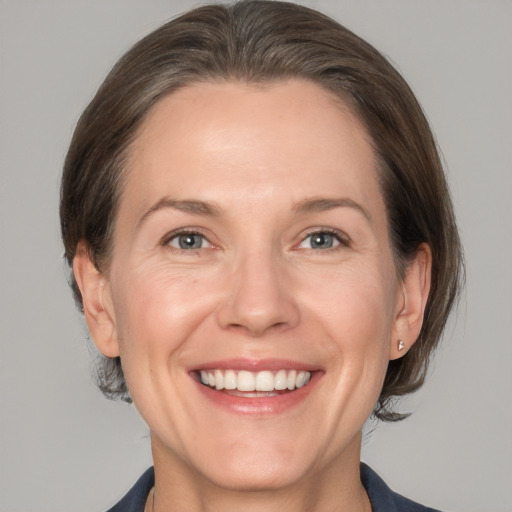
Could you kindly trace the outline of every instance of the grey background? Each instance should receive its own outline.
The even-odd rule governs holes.
[[[105,510],[117,500],[151,462],[147,429],[132,406],[106,401],[95,388],[89,373],[94,353],[85,342],[85,330],[67,289],[59,235],[57,212],[60,168],[75,122],[109,68],[132,43],[169,18],[196,4],[190,1],[136,0],[0,0],[0,245],[0,511],[7,512]],[[511,173],[512,151],[512,2],[503,0],[411,0],[361,1],[313,0],[302,2],[327,12],[365,38],[390,57],[407,78],[425,108],[444,153],[467,257],[468,283],[456,324],[452,322],[425,389],[402,404],[402,410],[418,411],[402,424],[379,426],[364,447],[363,456],[397,491],[442,510],[471,512],[512,511],[512,335],[512,240]]]

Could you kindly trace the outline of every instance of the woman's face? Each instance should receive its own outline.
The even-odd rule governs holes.
[[[379,396],[389,359],[394,354],[403,302],[403,286],[397,279],[389,241],[385,208],[377,180],[375,157],[364,128],[350,110],[318,86],[302,80],[255,86],[242,83],[217,83],[185,87],[160,101],[144,123],[133,146],[115,227],[113,254],[103,301],[113,330],[108,342],[97,344],[109,355],[120,353],[128,386],[137,408],[150,427],[155,456],[225,487],[251,489],[287,485],[359,456],[360,430]]]

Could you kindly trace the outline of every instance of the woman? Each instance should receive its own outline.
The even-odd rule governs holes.
[[[360,464],[361,430],[370,413],[387,422],[403,418],[391,408],[396,398],[419,389],[457,293],[461,274],[461,252],[448,190],[433,138],[421,109],[404,80],[376,50],[334,21],[313,10],[282,2],[247,1],[225,6],[204,6],[175,19],[140,41],[117,63],[80,119],[65,164],[62,187],[61,222],[67,260],[73,268],[72,283],[78,305],[83,309],[93,341],[104,356],[99,385],[106,395],[133,401],[150,428],[154,464],[113,511],[218,510],[348,510],[352,511],[429,510],[391,492],[371,469]]]

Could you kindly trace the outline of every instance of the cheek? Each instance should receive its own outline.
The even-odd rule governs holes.
[[[329,331],[333,338],[356,350],[362,350],[366,347],[379,345],[388,340],[393,321],[393,313],[395,305],[396,286],[395,279],[384,278],[384,272],[379,272],[379,267],[373,266],[364,266],[357,268],[348,267],[342,270],[323,277],[320,281],[317,276],[312,276],[311,283],[305,283],[303,299],[319,320]]]
[[[377,271],[378,267],[365,267],[357,271],[339,273],[323,283],[324,287],[316,287],[316,294],[310,294],[308,301],[309,309],[318,329],[323,331],[322,343],[323,349],[328,351],[331,370],[329,375],[331,394],[344,404],[344,415],[349,410],[364,421],[372,409],[380,393],[388,364],[390,343],[393,326],[393,317],[396,288],[396,283],[394,279],[385,278]],[[330,411],[334,415],[339,414],[341,409]]]
[[[116,316],[116,328],[120,343],[121,355],[126,357],[136,350],[138,357],[150,356],[154,353],[171,352],[177,350],[187,337],[211,310],[212,295],[209,291],[208,280],[157,268],[151,270],[141,269],[137,272],[126,273],[131,278],[117,281],[120,285],[115,291],[114,299]]]
[[[169,402],[171,397],[176,398],[184,377],[181,363],[192,334],[211,309],[207,298],[208,294],[198,297],[198,291],[205,283],[167,272],[147,271],[129,274],[130,280],[116,281],[119,285],[114,296],[116,315],[116,327],[124,376],[134,402],[141,415],[151,424],[155,424],[155,418],[162,420],[160,416],[155,416],[155,405],[162,401]]]

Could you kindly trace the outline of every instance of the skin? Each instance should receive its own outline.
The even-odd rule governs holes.
[[[120,355],[133,401],[150,428],[156,477],[155,510],[211,511],[216,510],[300,511],[369,510],[369,501],[359,479],[361,430],[380,393],[388,362],[405,354],[419,334],[430,283],[430,251],[422,245],[403,280],[398,280],[389,241],[385,207],[377,179],[375,157],[365,130],[355,115],[335,97],[311,82],[294,80],[261,86],[232,82],[188,86],[159,101],[143,124],[130,153],[127,183],[120,202],[108,275],[98,271],[89,260],[85,244],[79,244],[74,266],[91,334],[101,353],[111,357]],[[320,375],[302,401],[292,407],[274,414],[236,414],[205,398],[189,371],[206,362],[236,358],[255,360],[281,358],[312,365]],[[194,240],[203,246],[193,250],[180,249],[176,232],[182,228],[200,233]],[[310,233],[335,231],[332,248],[312,247]],[[192,200],[207,203],[212,211],[182,202]],[[406,349],[398,352],[398,339],[405,341]]]

